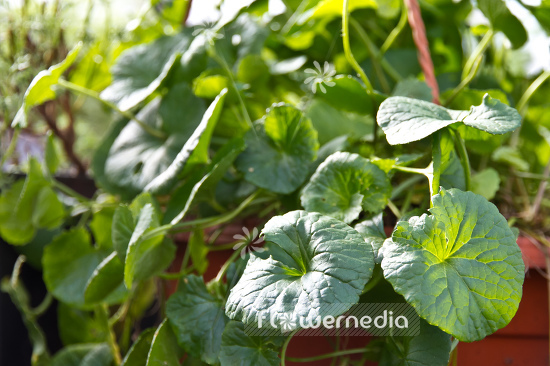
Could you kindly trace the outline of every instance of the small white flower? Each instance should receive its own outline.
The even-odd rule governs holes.
[[[305,71],[305,72],[313,75],[305,79],[304,84],[311,84],[311,89],[313,93],[317,92],[317,85],[323,93],[326,93],[325,85],[329,87],[336,85],[332,80],[337,71],[326,60],[324,64],[324,68],[322,68],[318,61],[314,61],[314,65],[316,69],[308,68]]]
[[[284,333],[288,331],[294,330],[296,327],[296,322],[289,313],[285,313],[279,319],[281,327],[281,331]]]
[[[247,252],[251,252],[255,251],[261,253],[267,249],[253,245],[264,243],[264,238],[259,236],[259,230],[255,227],[253,228],[252,233],[245,227],[242,228],[244,235],[238,234],[234,235],[233,238],[239,241],[233,246],[233,250],[237,250],[242,247],[240,257],[244,258]]]
[[[218,29],[216,29],[216,24],[213,22],[204,22],[203,24],[197,25],[195,29],[191,34],[196,37],[196,36],[202,35],[209,44],[213,44],[217,40],[225,38],[223,34],[218,33]]]

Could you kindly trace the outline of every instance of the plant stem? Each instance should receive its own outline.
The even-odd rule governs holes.
[[[33,309],[32,310],[32,314],[34,317],[38,317],[42,315],[49,307],[52,303],[53,301],[53,297],[51,293],[47,292],[44,298],[40,304]]]
[[[400,166],[394,166],[393,169],[404,172],[412,173],[417,174],[424,175],[428,174],[427,169],[423,169]]]
[[[517,109],[521,115],[523,115],[528,102],[541,85],[550,77],[550,71],[545,71],[537,77],[524,93],[520,99],[517,105]]]
[[[165,133],[154,128],[150,126],[144,122],[140,120],[132,113],[128,111],[124,111],[119,108],[113,103],[106,100],[102,99],[98,93],[94,91],[80,86],[70,82],[63,79],[58,79],[58,85],[64,88],[73,92],[85,95],[99,101],[126,118],[127,118],[136,122],[140,125],[141,128],[151,135],[157,138],[162,139],[166,139],[167,137]]]
[[[465,179],[465,185],[466,191],[471,190],[471,167],[468,154],[465,143],[464,138],[463,140],[458,131],[454,131],[456,141],[457,151],[460,158],[460,161],[464,171]]]
[[[370,94],[374,92],[374,90],[367,76],[354,57],[351,51],[350,45],[349,32],[349,0],[344,0],[343,3],[342,21],[343,43],[344,53],[347,59],[350,64],[359,75],[365,86],[367,93]]]
[[[402,31],[407,23],[407,19],[408,20],[406,7],[403,6],[400,18],[398,23],[396,27],[392,30],[388,36],[380,49],[380,56],[382,56],[388,51]]]
[[[432,157],[433,161],[432,170],[433,174],[431,184],[431,195],[432,197],[439,192],[441,171],[442,162],[441,139],[441,131],[436,131],[432,136]],[[432,199],[430,199],[430,208],[433,204]]]
[[[292,362],[312,362],[329,358],[343,356],[363,353],[366,351],[365,348],[359,348],[357,349],[352,349],[339,351],[312,357],[304,358],[298,358],[288,357],[288,360]]]
[[[400,211],[396,205],[390,200],[388,200],[388,204],[387,202],[388,207],[397,218],[398,219],[400,219],[402,215]]]
[[[281,354],[281,366],[285,366],[286,364],[286,354],[289,343],[292,338],[299,330],[298,328],[297,330],[295,330],[286,338],[282,347]]]
[[[192,265],[189,267],[184,269],[179,272],[175,273],[162,273],[157,276],[161,278],[168,280],[175,280],[185,276],[192,272],[194,270],[194,266]]]
[[[462,80],[460,84],[455,88],[445,103],[445,106],[448,106],[458,95],[462,90],[466,88],[475,77],[481,65],[482,57],[479,57],[476,61],[474,67],[474,68],[470,74],[468,74],[466,78]]]
[[[13,153],[15,150],[21,129],[17,127],[18,128],[15,128],[9,145],[5,153],[0,161],[0,173],[2,170],[2,168],[7,161]]]
[[[97,307],[96,313],[103,325],[107,334],[107,341],[113,355],[114,361],[116,365],[120,365],[122,361],[119,348],[116,339],[114,332],[109,322],[109,313],[108,308],[106,304],[102,304]]]
[[[383,89],[385,93],[391,93],[390,87],[381,66],[379,53],[374,44],[368,35],[357,21],[350,16],[350,23],[361,39],[365,45],[371,57],[372,63],[377,76]]]
[[[220,282],[222,282],[223,278],[226,274],[230,266],[239,256],[242,248],[246,246],[249,243],[242,243],[244,244],[235,250],[224,264],[218,273],[215,279],[215,281]]]
[[[464,80],[471,72],[477,59],[481,57],[489,45],[494,36],[494,30],[490,28],[489,29],[472,53],[469,58],[465,64],[462,75],[462,80]]]
[[[84,196],[62,183],[55,179],[51,179],[51,182],[54,187],[63,193],[78,200],[80,202],[86,204],[88,204],[90,200]]]
[[[543,175],[544,179],[540,182],[535,199],[530,212],[529,217],[530,219],[534,219],[538,212],[540,208],[548,183],[548,179],[550,176],[550,160],[546,166],[544,170]]]

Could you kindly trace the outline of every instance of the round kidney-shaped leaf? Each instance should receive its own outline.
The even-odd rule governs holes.
[[[521,297],[524,277],[524,264],[515,236],[504,218],[495,206],[480,195],[455,189],[445,190],[433,197],[433,207],[429,210],[431,215],[416,216],[398,223],[390,239],[384,242],[382,266],[385,278],[392,284],[396,292],[402,294],[409,303],[414,306],[420,316],[461,341],[469,342],[481,339],[508,324],[517,311]]]
[[[486,94],[480,106],[472,106],[469,111],[453,110],[425,101],[404,97],[390,97],[381,103],[377,116],[377,122],[386,135],[387,140],[391,145],[404,144],[422,139],[449,125],[460,122],[467,126],[473,127],[479,130],[498,135],[513,131],[521,125],[521,117],[516,110],[493,98]]]
[[[231,290],[226,307],[226,313],[230,318],[240,320],[245,323],[258,324],[260,319],[266,324],[270,322],[282,331],[291,331],[307,324],[311,324],[320,316],[339,316],[357,302],[360,294],[371,276],[374,265],[372,247],[364,241],[359,233],[342,222],[321,214],[302,211],[293,211],[281,216],[276,216],[266,224],[262,233],[268,243],[268,257],[264,259],[252,254],[240,280]]]
[[[255,185],[277,193],[288,194],[297,189],[305,180],[309,174],[308,167],[315,159],[319,145],[317,138],[317,132],[313,127],[310,119],[305,117],[297,108],[284,104],[277,104],[268,109],[267,113],[262,120],[255,123],[252,130],[248,131],[246,138],[247,149],[237,158],[236,167],[245,174],[245,179]]]
[[[363,210],[373,213],[377,213],[384,209],[391,194],[391,185],[388,177],[380,168],[359,155],[345,152],[336,152],[330,156],[320,165],[303,191],[301,197],[301,203],[307,211],[313,211],[328,215],[348,223],[356,219]]]

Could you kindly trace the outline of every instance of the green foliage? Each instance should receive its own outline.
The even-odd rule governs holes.
[[[222,18],[217,22],[190,27],[185,22],[191,0],[150,0],[150,9],[131,22],[124,32],[105,29],[107,43],[89,35],[68,54],[62,35],[55,56],[26,71],[25,60],[11,50],[10,31],[0,46],[0,75],[8,68],[25,72],[26,85],[0,82],[1,133],[15,125],[14,135],[46,135],[42,158],[26,160],[19,144],[2,146],[2,167],[27,166],[25,178],[0,177],[0,237],[41,267],[49,296],[34,310],[19,279],[20,259],[10,280],[3,279],[2,288],[19,308],[33,344],[33,365],[135,366],[178,365],[283,365],[292,334],[252,336],[248,331],[262,324],[283,331],[296,331],[320,317],[339,317],[357,303],[407,303],[420,326],[419,337],[383,336],[356,352],[383,365],[447,365],[452,351],[451,339],[470,342],[484,338],[510,323],[521,301],[524,267],[516,236],[506,220],[510,219],[522,228],[536,226],[544,233],[549,204],[544,195],[550,124],[546,110],[549,72],[535,79],[513,71],[513,61],[528,38],[523,25],[502,1],[420,1],[442,105],[431,103],[434,97],[417,60],[417,51],[401,0],[359,0],[285,1],[286,10],[278,14],[268,13],[268,1],[258,0],[230,11],[222,4]],[[53,296],[58,302],[59,335],[65,347],[51,358],[37,319],[47,308]],[[88,166],[99,191],[90,199],[50,176],[69,172],[73,164],[83,176]],[[470,25],[466,20],[476,5],[489,21],[489,25]],[[527,7],[546,29],[548,4],[545,0],[540,7]],[[94,145],[93,158],[77,155],[82,143]],[[350,29],[341,29],[344,3],[348,5]],[[140,331],[139,325],[151,314],[156,326]],[[352,365],[350,355],[321,356]],[[494,32],[502,32],[510,42],[491,42]],[[217,258],[232,248],[233,252],[218,269]],[[33,35],[23,23],[10,29]],[[506,219],[488,199],[506,208]],[[351,47],[342,45],[342,31]]]

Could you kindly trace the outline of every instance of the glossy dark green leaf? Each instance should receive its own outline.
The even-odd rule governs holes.
[[[157,329],[150,328],[143,331],[138,338],[134,343],[126,355],[121,365],[122,366],[147,366],[147,359],[156,330]]]
[[[104,325],[94,316],[93,312],[72,307],[60,302],[57,307],[57,315],[59,334],[61,340],[65,346],[73,344],[84,343],[99,343],[105,341],[107,336],[104,330]]]
[[[102,98],[114,103],[122,110],[129,110],[136,106],[150,96],[172,75],[176,74],[179,80],[181,74],[183,79],[190,80],[199,73],[205,63],[205,54],[204,41],[199,38],[193,40],[192,29],[186,29],[173,36],[166,36],[149,43],[132,47],[121,54],[111,70],[113,81],[101,94]]]
[[[337,107],[334,107],[316,97],[311,103],[307,111],[307,115],[311,120],[314,127],[318,132],[318,139],[321,144],[325,144],[339,136],[346,135],[351,138],[360,139],[372,134],[373,128],[375,122],[371,116],[360,116],[356,114],[344,112]]]
[[[379,366],[446,366],[448,365],[451,348],[451,336],[421,319],[420,326],[419,335],[410,337],[387,337],[385,349],[383,350]]]
[[[514,130],[521,125],[521,117],[516,110],[487,95],[480,106],[472,107],[469,111],[451,110],[429,102],[403,97],[390,97],[381,104],[377,116],[377,122],[384,132],[389,143],[393,145],[398,144],[404,144],[414,141],[420,140],[449,125],[461,122],[466,125],[493,134],[503,134]]]
[[[112,207],[107,206],[102,208],[98,211],[93,213],[92,219],[89,225],[93,235],[95,244],[100,247],[107,250],[112,250],[113,248],[112,229],[111,231],[114,214],[116,210]]]
[[[114,251],[102,261],[94,271],[87,283],[85,291],[85,301],[89,303],[93,303],[102,301],[116,290],[119,293],[117,295],[123,298],[127,293],[127,292],[123,285],[124,275],[124,264],[117,255],[117,251]]]
[[[90,343],[86,344],[77,344],[66,347],[59,351],[52,359],[51,366],[111,366],[113,359],[109,345],[105,343]]]
[[[336,152],[330,156],[319,166],[307,185],[303,189],[301,196],[301,203],[307,211],[316,212],[333,217],[348,223],[356,219],[363,210],[372,213],[378,213],[384,209],[391,194],[391,185],[386,173],[363,157],[345,152]]]
[[[171,296],[166,305],[166,314],[173,328],[181,347],[192,356],[199,357],[209,365],[217,362],[221,346],[222,333],[228,320],[224,312],[222,299],[216,297],[209,293],[201,277],[191,275],[181,281],[176,293]]]
[[[518,48],[525,44],[528,38],[527,32],[520,21],[511,13],[507,6],[505,1],[497,0],[477,0],[477,5],[482,12],[489,20],[492,26],[495,30],[503,32],[512,44],[513,48]]]
[[[524,277],[524,265],[519,247],[516,243],[516,237],[510,229],[506,220],[492,203],[473,193],[452,189],[443,190],[432,198],[433,206],[430,210],[431,215],[414,216],[407,221],[399,221],[390,240],[384,242],[382,266],[385,278],[392,284],[396,292],[404,296],[421,317],[462,341],[470,342],[481,339],[508,324],[517,311],[521,297]]]
[[[167,193],[174,185],[177,181],[179,174],[186,168],[193,165],[207,163],[209,159],[208,152],[211,137],[215,126],[220,116],[223,107],[227,89],[223,89],[206,111],[203,116],[201,121],[175,158],[165,171],[162,172],[150,182],[146,186],[144,190],[159,194],[162,193]]]
[[[171,88],[167,96],[157,98],[150,102],[138,113],[137,118],[150,126],[167,134],[166,139],[153,136],[141,128],[137,122],[131,121],[121,130],[119,135],[114,140],[104,163],[104,174],[110,186],[117,187],[117,192],[126,197],[132,197],[140,193],[152,182],[172,166],[179,168],[179,164],[174,165],[179,154],[185,153],[184,146],[193,135],[196,129],[205,130],[199,127],[205,109],[202,101],[194,96],[187,84],[179,84]],[[196,146],[197,141],[195,136],[192,147]]]
[[[125,261],[127,249],[135,227],[135,221],[131,211],[128,206],[122,205],[117,208],[113,217],[112,228],[112,234],[113,246],[117,253],[121,261]]]
[[[172,198],[168,204],[164,216],[164,223],[176,223],[182,220],[189,210],[192,204],[199,193],[210,190],[213,191],[216,184],[228,170],[235,159],[245,148],[244,140],[241,138],[237,138],[230,141],[219,150],[213,158],[211,163],[203,170],[199,171],[193,175],[179,188],[172,194]],[[211,191],[211,196],[215,193]]]
[[[247,149],[237,158],[236,166],[244,175],[246,180],[259,187],[278,193],[288,194],[297,189],[307,178],[309,164],[315,159],[318,148],[317,134],[309,119],[294,107],[284,104],[276,104],[269,109],[263,119],[255,123],[253,129],[247,132],[246,139]]]
[[[179,360],[181,356],[181,352],[178,346],[176,338],[167,319],[165,319],[157,329],[154,334],[149,352],[147,358],[146,366],[179,366],[180,364]]]
[[[237,284],[231,289],[226,306],[226,313],[231,318],[249,324],[258,324],[259,320],[269,321],[282,331],[290,331],[300,327],[300,321],[304,324],[310,323],[318,316],[339,316],[359,300],[359,295],[370,278],[374,267],[374,260],[371,246],[365,242],[359,233],[339,220],[316,213],[309,213],[305,211],[293,211],[281,216],[276,216],[266,223],[262,232],[268,245],[268,253],[261,253],[262,257],[252,253],[242,276]]]
[[[366,90],[361,85],[358,80],[350,76],[340,75],[331,80],[335,85],[326,87],[326,93],[318,93],[316,96],[333,107],[341,111],[351,112],[362,115],[371,114],[373,110],[372,102],[371,98],[367,95]]]
[[[77,306],[83,306],[85,303],[84,295],[87,283],[97,267],[109,253],[95,248],[91,244],[90,237],[87,231],[83,228],[76,228],[58,235],[45,249],[43,258],[44,278],[48,291],[56,298],[70,305]]]
[[[230,321],[226,326],[222,336],[222,343],[220,355],[220,360],[221,366],[229,365],[252,366],[276,366],[280,364],[278,353],[270,342],[270,337],[254,336],[248,336],[245,332],[243,323],[236,321]]]

